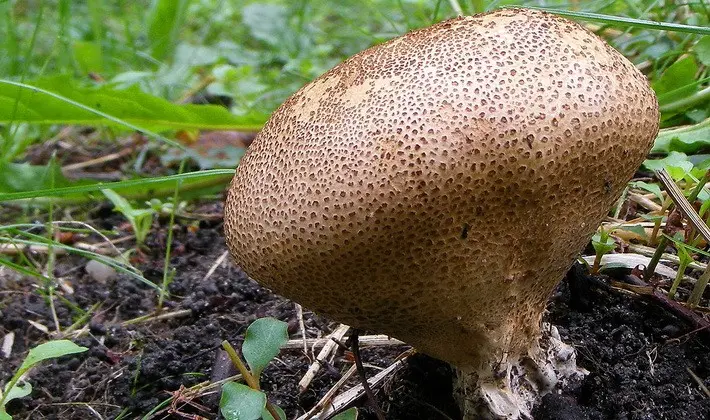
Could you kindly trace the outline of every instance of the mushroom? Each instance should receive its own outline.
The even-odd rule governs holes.
[[[309,308],[357,328],[389,334],[457,367],[465,417],[526,418],[537,395],[550,387],[565,369],[558,362],[572,358],[574,352],[557,341],[554,329],[541,329],[541,319],[547,300],[650,149],[659,127],[658,103],[644,76],[622,55],[580,25],[546,12],[526,9],[504,9],[485,14],[453,19],[413,32],[358,53],[299,90],[274,113],[242,159],[227,194],[224,231],[234,259],[252,278]]]

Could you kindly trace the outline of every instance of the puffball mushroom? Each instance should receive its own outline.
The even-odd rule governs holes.
[[[361,329],[382,332],[408,342],[422,352],[446,361],[477,380],[506,376],[518,362],[533,359],[543,371],[550,364],[540,355],[541,317],[548,298],[648,152],[658,131],[658,103],[644,76],[630,62],[601,39],[575,23],[549,13],[526,9],[506,9],[480,15],[453,19],[405,35],[366,50],[341,63],[291,96],[272,116],[241,161],[228,191],[225,212],[225,232],[232,256],[252,278],[315,311]],[[525,406],[515,413],[493,411],[493,417],[526,417]],[[512,386],[509,378],[492,387],[507,392]],[[511,398],[488,395],[483,400]]]

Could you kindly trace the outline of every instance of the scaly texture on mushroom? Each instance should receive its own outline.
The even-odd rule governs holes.
[[[467,369],[484,370],[503,358],[526,354],[540,334],[541,315],[550,294],[648,152],[658,130],[658,103],[645,78],[630,62],[603,41],[574,22],[537,10],[510,9],[450,20],[405,35],[355,55],[296,92],[272,116],[241,161],[227,195],[225,227],[230,252],[245,271],[256,280],[311,309],[358,328],[385,333],[408,342],[421,351]]]

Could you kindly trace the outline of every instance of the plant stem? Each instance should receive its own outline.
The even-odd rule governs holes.
[[[260,385],[243,362],[238,354],[234,348],[226,339],[222,343],[222,348],[226,351],[235,367],[239,370],[248,386],[256,390],[260,390]]]
[[[668,208],[672,204],[672,200],[669,196],[661,203],[662,205],[660,212],[661,214],[659,218],[654,221],[654,225],[651,236],[649,240],[649,245],[655,245],[658,237],[658,232],[659,232],[663,217]]]
[[[613,219],[618,219],[620,215],[621,209],[625,201],[629,190],[629,186],[627,185],[624,189],[621,195],[617,201],[613,215]]]
[[[687,302],[690,307],[696,307],[699,303],[702,296],[707,285],[710,280],[710,266],[708,266],[696,283]]]
[[[706,171],[703,176],[698,183],[693,189],[688,197],[688,201],[692,204],[697,198],[710,178],[710,171]],[[690,231],[687,236],[688,240],[691,240],[691,244],[695,243],[696,237],[703,237],[698,233],[696,236],[697,230],[693,225]],[[702,221],[703,215],[703,211],[702,206],[698,215]]]
[[[461,6],[458,1],[459,0],[449,0],[449,2],[452,8],[457,15],[460,16],[464,15],[463,10]]]
[[[374,410],[378,420],[385,420],[384,414],[379,406],[375,395],[370,387],[365,373],[360,354],[359,345],[359,330],[353,328],[353,332],[350,338],[352,340],[351,345],[357,369],[357,371],[371,407]]]
[[[699,181],[698,183],[691,192],[688,198],[688,201],[692,204],[697,198],[707,182],[710,180],[710,171],[706,171],[703,176]]]
[[[250,388],[260,391],[260,385],[257,379],[252,374],[243,362],[237,352],[226,339],[222,343],[223,348],[227,353],[235,367],[239,370],[244,380]],[[280,420],[281,418],[267,398],[266,404],[266,408],[274,419],[275,420]]]
[[[178,206],[178,200],[179,192],[182,181],[178,180],[175,186],[172,203],[172,207],[169,220],[168,233],[164,263],[164,268],[163,279],[160,291],[158,305],[158,311],[161,311],[165,297],[168,293],[167,289],[174,279],[174,273],[170,275],[169,270],[171,251],[173,240],[173,229],[175,218],[175,213]],[[180,175],[183,173],[186,160],[184,157],[180,165],[178,173]]]
[[[658,243],[656,250],[653,255],[644,273],[644,279],[648,283],[654,273],[656,268],[663,253],[667,245],[668,239],[666,236],[661,236]]]
[[[604,254],[597,252],[595,256],[595,257],[591,271],[592,276],[593,275],[598,273],[601,260]]]
[[[686,271],[687,265],[691,262],[684,259],[681,259],[678,269],[676,277],[673,282],[668,294],[669,299],[673,299],[681,281],[684,275],[685,269]]]

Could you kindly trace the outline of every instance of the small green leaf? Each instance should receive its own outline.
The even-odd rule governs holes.
[[[641,189],[652,193],[661,201],[663,201],[663,197],[662,192],[658,184],[651,184],[641,181],[631,182],[631,187]]]
[[[86,347],[79,346],[68,340],[56,340],[41,344],[31,349],[21,365],[17,370],[6,386],[5,391],[0,399],[0,420],[4,419],[11,418],[5,411],[5,405],[9,400],[14,399],[21,398],[30,394],[32,389],[29,384],[19,385],[19,379],[31,368],[41,362],[48,359],[55,358],[88,350]]]
[[[626,272],[630,271],[627,265],[622,263],[607,263],[600,268],[600,273],[606,274],[610,274],[619,271]]]
[[[153,217],[155,210],[151,208],[143,209],[134,209],[125,198],[110,189],[105,189],[101,191],[114,205],[115,211],[117,211],[124,215],[131,224],[138,244],[143,244],[144,241],[152,225]]]
[[[693,169],[693,164],[688,160],[688,156],[684,153],[672,151],[669,155],[662,159],[646,160],[642,165],[648,169],[653,171],[665,168],[674,180],[680,180]]]
[[[647,238],[646,232],[644,227],[640,225],[634,225],[630,226],[624,226],[617,229],[619,230],[623,230],[631,232],[636,234],[643,238]]]
[[[77,345],[71,341],[67,340],[56,340],[41,344],[31,349],[19,369],[20,370],[26,370],[43,361],[48,359],[61,357],[67,355],[84,352],[88,350],[88,348]]]
[[[665,217],[664,215],[657,215],[641,214],[640,217],[645,220],[654,222],[660,220],[662,221]]]
[[[275,410],[277,413],[279,417],[279,419],[274,419],[274,418],[268,410],[265,407],[262,413],[262,419],[265,420],[286,420],[286,415],[285,413],[281,408],[277,406],[272,404],[272,406]]]
[[[615,243],[613,239],[609,237],[607,232],[602,230],[602,232],[598,232],[593,235],[592,240],[592,245],[595,250],[596,254],[605,254],[615,249]]]
[[[357,420],[358,416],[358,412],[357,408],[353,407],[349,409],[333,417],[332,416],[332,420]]]
[[[133,211],[133,207],[131,206],[129,202],[120,195],[110,189],[105,189],[100,191],[111,201],[114,206],[115,210],[125,215],[128,215],[127,218],[130,216]]]
[[[710,66],[710,36],[703,36],[697,43],[694,47],[694,50],[700,62],[706,66]]]
[[[678,241],[674,241],[676,246],[677,254],[681,262],[681,264],[686,265],[691,262],[693,261],[692,255],[688,252],[687,248],[683,245],[682,238]]]
[[[261,418],[267,402],[266,396],[263,392],[255,390],[243,384],[232,382],[226,382],[222,388],[222,393],[220,401],[220,411],[226,420],[257,420]]]
[[[262,371],[268,364],[280,351],[280,347],[288,340],[287,323],[271,318],[261,318],[254,321],[247,329],[244,342],[242,346],[242,353],[247,362],[254,377],[258,379]]]
[[[4,389],[5,400],[4,401],[6,405],[10,401],[14,399],[19,399],[24,397],[30,395],[32,391],[32,385],[28,382],[17,382],[10,390]]]

